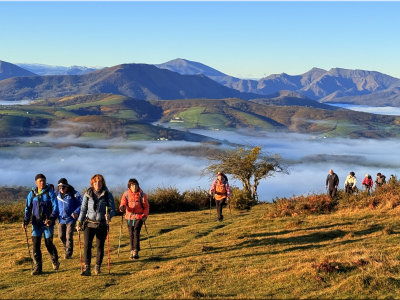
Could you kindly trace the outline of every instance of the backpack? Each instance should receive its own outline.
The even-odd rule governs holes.
[[[139,202],[144,212],[143,198],[143,194],[144,194],[142,190],[140,194]],[[129,203],[129,196],[128,196],[129,194],[129,190],[127,190],[126,193],[127,196],[126,196]]]
[[[42,218],[41,211],[41,197],[39,197],[38,188],[36,188],[32,190],[34,198],[35,197],[37,197],[38,201],[39,209],[39,214],[40,218]],[[52,199],[51,198],[49,194],[49,190],[51,189],[47,189],[47,191],[43,194],[41,195],[46,195],[48,199]],[[51,200],[50,203],[50,215],[53,211],[53,208]],[[32,207],[32,215],[33,213],[33,205]],[[51,185],[50,186],[49,184],[50,188],[52,188]],[[46,220],[48,216],[46,215]]]

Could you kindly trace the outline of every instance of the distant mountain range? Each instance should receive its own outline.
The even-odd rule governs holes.
[[[329,71],[317,68],[313,68],[309,71],[300,75],[289,75],[285,73],[270,75],[257,81],[236,78],[225,74],[200,63],[182,59],[176,59],[162,64],[156,65],[157,67],[171,70],[183,74],[203,74],[225,86],[244,92],[249,92],[262,95],[269,95],[284,90],[293,91],[308,97],[313,100],[317,100],[321,102],[338,102],[368,105],[379,105],[383,104],[392,106],[399,106],[398,88],[400,87],[400,79],[379,72],[360,70],[353,70],[338,68],[332,68]]]
[[[68,67],[62,66],[55,66],[43,64],[31,63],[33,64],[27,63],[15,63],[15,65],[41,76],[48,75],[80,75],[92,72],[103,68],[101,67],[96,67],[76,66],[72,66]]]
[[[13,64],[6,62],[0,60],[0,81],[6,79],[14,77],[29,76],[36,76],[36,74],[34,73],[19,67]]]
[[[246,100],[259,97],[259,95],[247,93],[242,93],[238,91],[221,85],[203,75],[181,75],[175,72],[158,68],[152,65],[144,64],[123,64],[117,66],[106,68],[86,74],[80,75],[57,75],[22,77],[11,78],[0,81],[0,99],[5,100],[13,100],[47,98],[84,94],[111,93],[139,99],[152,100],[184,99],[195,98],[213,98],[213,99],[238,97]]]
[[[162,64],[153,65],[143,64],[124,64],[99,70],[95,68],[74,66],[69,68],[65,67],[36,64],[18,64],[19,66],[4,62],[0,63],[0,99],[7,100],[35,99],[43,97],[54,97],[86,93],[90,94],[102,92],[118,94],[148,100],[162,99],[217,98],[238,97],[244,99],[261,99],[266,103],[272,104],[274,102],[264,100],[274,98],[273,94],[283,91],[290,91],[296,93],[291,96],[297,102],[300,98],[305,106],[304,97],[323,103],[345,103],[376,106],[400,106],[400,79],[374,71],[352,70],[337,68],[326,70],[315,68],[301,75],[275,74],[256,80],[235,78],[203,64],[183,59],[175,59]],[[45,75],[50,78],[23,78],[19,77]],[[276,101],[274,103],[292,103],[286,100],[282,102]],[[68,75],[83,76],[83,77],[68,77]],[[20,79],[10,80],[13,76]]]

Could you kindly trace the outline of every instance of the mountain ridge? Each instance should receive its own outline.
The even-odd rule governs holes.
[[[7,100],[35,99],[56,97],[79,94],[111,93],[140,99],[149,100],[192,98],[223,98],[236,97],[248,100],[259,96],[255,94],[244,93],[222,86],[204,75],[183,75],[167,70],[160,69],[152,65],[146,64],[121,64],[110,68],[106,68],[82,75],[58,75],[23,77],[10,78],[0,82],[0,99]]]
[[[10,78],[16,77],[29,76],[34,76],[38,75],[34,73],[20,67],[14,64],[0,60],[0,81],[3,80]]]

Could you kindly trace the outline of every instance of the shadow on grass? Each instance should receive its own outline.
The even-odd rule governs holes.
[[[345,222],[347,223],[337,223],[328,225],[324,225],[315,227],[301,228],[290,230],[284,230],[277,232],[258,233],[258,234],[245,235],[238,237],[238,239],[251,238],[255,238],[272,236],[289,234],[292,233],[300,231],[314,230],[325,229],[334,227],[339,226],[351,225],[353,223],[349,222]]]
[[[218,224],[203,231],[199,231],[195,236],[194,239],[201,238],[209,235],[209,234],[213,233],[214,230],[217,230],[225,227],[231,224]]]

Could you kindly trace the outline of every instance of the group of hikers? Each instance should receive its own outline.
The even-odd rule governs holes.
[[[326,179],[326,184],[325,186],[328,192],[328,194],[331,199],[335,197],[337,192],[337,189],[339,185],[339,178],[337,174],[331,169]],[[357,181],[356,177],[353,171],[346,177],[344,184],[344,189],[346,192],[351,194],[358,191],[358,189],[356,185]],[[374,182],[370,174],[366,174],[362,182],[362,187],[369,193],[371,192]],[[380,187],[386,184],[386,176],[378,172],[375,182],[376,187]],[[391,183],[392,181],[396,181],[396,177],[392,174],[389,179],[387,183]]]
[[[89,187],[82,198],[79,192],[74,189],[65,178],[61,178],[56,189],[46,182],[46,177],[42,174],[37,174],[35,178],[36,187],[28,194],[25,207],[24,220],[22,226],[25,231],[29,253],[30,254],[27,230],[30,220],[32,219],[33,266],[31,275],[38,275],[42,273],[42,262],[41,239],[44,234],[46,248],[51,258],[53,269],[57,271],[60,267],[59,256],[53,240],[55,224],[58,220],[58,235],[63,245],[65,259],[71,259],[73,254],[73,231],[78,230],[80,248],[80,233],[83,232],[84,240],[84,268],[81,260],[81,276],[91,276],[92,245],[95,236],[97,249],[96,255],[95,274],[100,274],[103,260],[105,243],[109,236],[109,223],[116,213],[114,197],[107,187],[103,175],[97,174],[91,177]],[[147,196],[140,187],[137,179],[133,178],[128,180],[127,189],[122,195],[119,209],[126,221],[130,239],[130,259],[139,259],[140,243],[140,234],[142,226],[146,226],[146,221],[149,215],[150,208]],[[212,183],[209,193],[215,199],[218,216],[217,221],[223,221],[222,208],[230,196],[230,189],[227,177],[222,173],[218,173],[217,177]],[[108,255],[108,266],[111,259]]]

